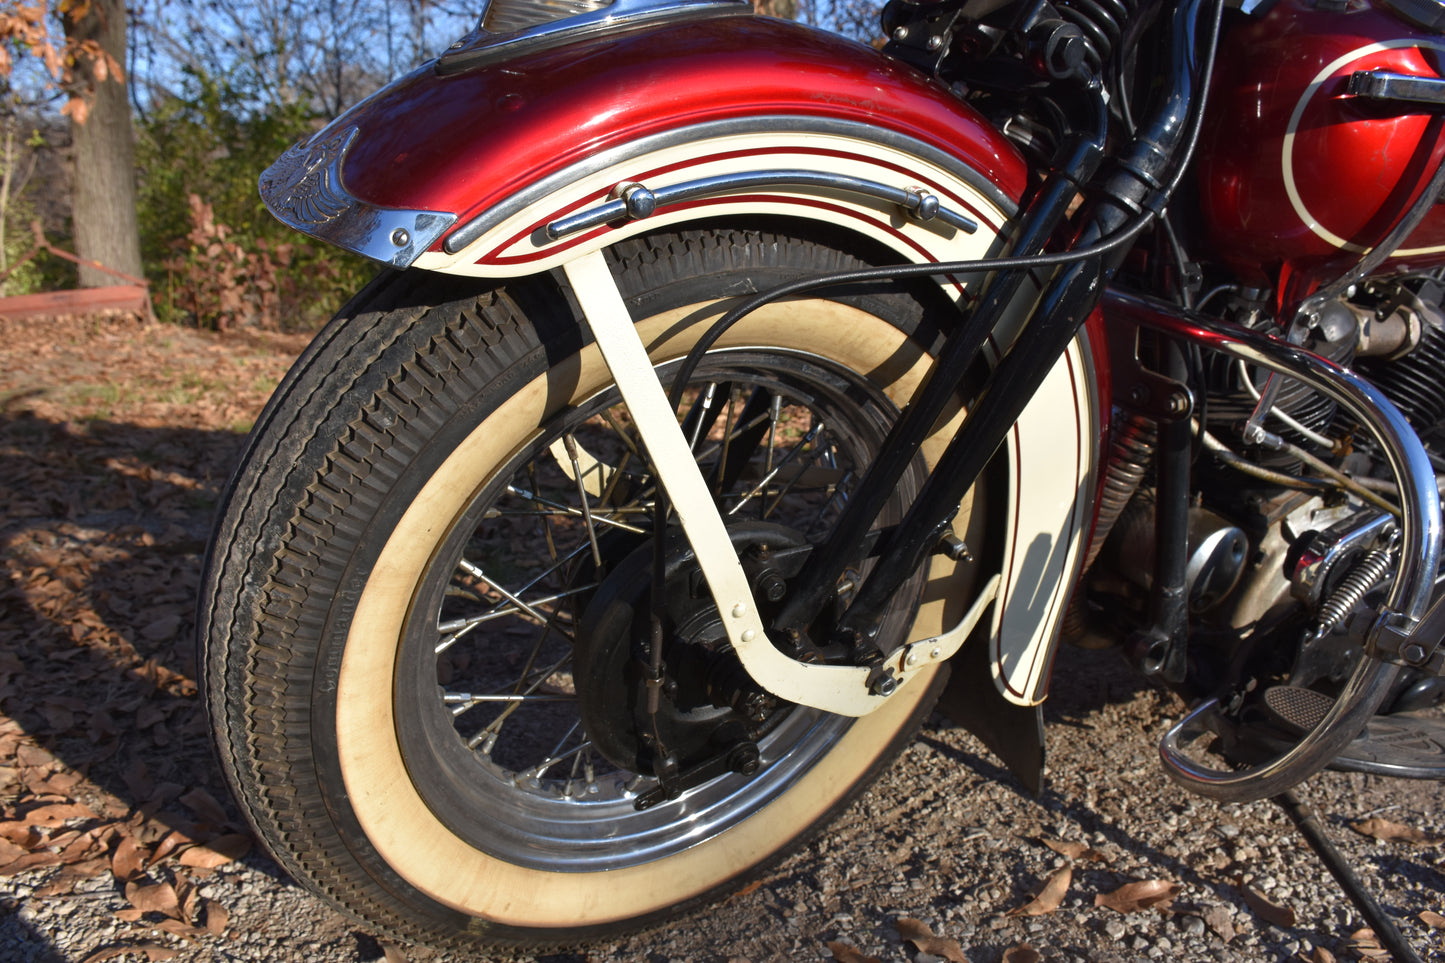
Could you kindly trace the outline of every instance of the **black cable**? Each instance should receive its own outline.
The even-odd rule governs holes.
[[[759,294],[723,315],[703,336],[685,359],[674,380],[669,399],[674,408],[681,402],[681,395],[705,352],[734,324],[748,314],[778,299],[822,287],[877,281],[1058,266],[1099,256],[1133,240],[1149,223],[1153,216],[1152,212],[1143,215],[1134,223],[1091,245],[1065,252],[1024,257],[889,266],[810,277],[781,285]]]
[[[703,354],[732,326],[748,314],[780,298],[826,286],[920,277],[1053,267],[1101,256],[1136,238],[1159,214],[1159,210],[1145,209],[1133,223],[1122,227],[1112,235],[1084,247],[1060,253],[995,259],[890,266],[818,276],[787,283],[761,293],[723,315],[692,348],[677,372],[668,400],[674,409],[681,403],[683,393]],[[1202,84],[1191,107],[1190,134],[1174,176],[1160,196],[1164,202],[1177,190],[1194,155],[1202,129],[1208,93],[1208,82],[1213,70],[1224,6],[1224,2],[1217,2],[1208,47],[1200,75]]]

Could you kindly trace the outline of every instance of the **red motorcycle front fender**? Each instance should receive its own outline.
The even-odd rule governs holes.
[[[417,266],[456,271],[462,251],[470,264],[486,263],[465,273],[518,274],[538,269],[537,258],[479,248],[476,242],[505,216],[594,172],[666,146],[692,159],[722,138],[787,131],[789,140],[825,168],[841,162],[839,145],[853,140],[887,148],[895,186],[927,188],[930,168],[963,182],[981,197],[940,197],[997,232],[1027,186],[1028,168],[1009,141],[941,85],[865,46],[787,22],[755,17],[729,17],[670,23],[588,39],[451,74],[429,64],[359,104],[285,156],[262,177],[262,194],[274,213],[292,227],[395,266],[410,266],[426,251],[446,258]],[[762,155],[777,149],[777,142],[762,140],[751,148]],[[749,148],[727,145],[732,157]]]
[[[883,245],[907,262],[944,262],[996,257],[1008,246],[1011,220],[1029,182],[1028,168],[1009,140],[943,87],[867,47],[789,23],[746,15],[660,25],[593,38],[449,74],[429,65],[363,102],[284,156],[262,179],[262,194],[277,215],[299,229],[395,266],[501,279],[559,268],[636,233],[708,218],[808,219]],[[1077,343],[1060,360],[1005,446],[1012,474],[999,594],[991,615],[989,673],[998,693],[1013,706],[1033,706],[1043,698],[1060,618],[1070,594],[1088,521],[1101,420],[1090,352]],[[1032,294],[993,332],[992,349],[1007,347],[1031,306]],[[962,302],[971,297],[968,278],[944,278],[939,283]]]

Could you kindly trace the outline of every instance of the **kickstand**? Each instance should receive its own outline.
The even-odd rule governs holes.
[[[1420,959],[1393,921],[1365,888],[1363,882],[1352,870],[1341,853],[1328,837],[1313,811],[1292,791],[1288,790],[1273,798],[1291,819],[1334,878],[1361,913],[1383,946],[1401,963],[1422,963]]]

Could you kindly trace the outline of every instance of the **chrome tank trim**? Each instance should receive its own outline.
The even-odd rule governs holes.
[[[586,160],[544,178],[466,222],[444,240],[443,251],[455,255],[512,216],[581,178],[632,158],[695,141],[746,133],[820,133],[853,138],[863,142],[877,144],[907,153],[954,176],[981,194],[1008,218],[1017,213],[1017,203],[983,175],[939,149],[908,136],[858,122],[789,115],[778,115],[740,120],[713,121],[646,137],[590,156]]]
[[[359,129],[354,126],[333,132],[328,129],[291,147],[261,175],[258,186],[261,198],[273,215],[291,228],[393,267],[406,268],[457,221],[455,213],[380,208],[358,200],[345,189],[342,176],[346,155],[359,136]]]
[[[504,59],[605,33],[664,22],[752,14],[752,4],[746,0],[615,0],[606,6],[531,26],[521,30],[498,33],[484,29],[488,11],[484,9],[477,28],[451,46],[436,62],[434,70],[441,75],[456,74]]]
[[[1411,425],[1378,389],[1355,374],[1288,342],[1184,312],[1173,305],[1111,290],[1104,296],[1105,317],[1137,323],[1168,335],[1299,380],[1340,404],[1376,437],[1397,480],[1401,504],[1399,568],[1384,607],[1408,628],[1417,624],[1428,606],[1440,558],[1441,510],[1433,466]],[[1158,747],[1168,776],[1187,789],[1217,800],[1241,802],[1279,795],[1329,763],[1357,736],[1382,702],[1402,667],[1369,654],[1360,662],[1325,718],[1292,749],[1267,763],[1232,772],[1205,768],[1187,757],[1181,748],[1183,741],[1201,732],[1219,712],[1216,700],[1206,701],[1168,731]]]
[[[920,189],[906,189],[854,177],[808,170],[766,170],[703,178],[672,185],[653,191],[638,183],[620,185],[615,199],[596,207],[549,223],[545,229],[546,236],[554,240],[625,218],[635,220],[646,218],[660,208],[694,199],[762,188],[818,188],[879,199],[895,204],[917,220],[937,219],[965,233],[973,234],[980,226],[972,219],[943,207],[936,196]]]

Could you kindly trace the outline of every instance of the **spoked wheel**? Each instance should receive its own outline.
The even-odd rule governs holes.
[[[657,529],[655,474],[595,347],[584,342],[555,281],[543,277],[497,287],[445,277],[388,276],[357,297],[296,365],[265,414],[228,498],[208,565],[202,639],[207,691],[223,762],[260,835],[289,870],[346,909],[393,933],[435,943],[562,944],[660,920],[740,885],[838,812],[905,744],[934,699],[936,679],[919,678],[872,715],[856,721],[780,702],[750,680],[732,653],[690,551],[673,523]],[[761,604],[780,604],[804,559],[830,528],[928,362],[927,287],[785,302],[748,317],[702,363],[688,389],[684,427]],[[614,271],[651,354],[665,375],[717,315],[727,294],[864,262],[808,241],[754,232],[664,235],[619,246]],[[967,601],[972,569],[941,562],[898,595],[884,627],[892,643],[935,631]],[[654,559],[663,559],[665,608],[661,679],[645,678]],[[896,517],[912,497],[926,468],[917,460],[887,511]],[[868,567],[860,558],[838,586],[843,600]]]

